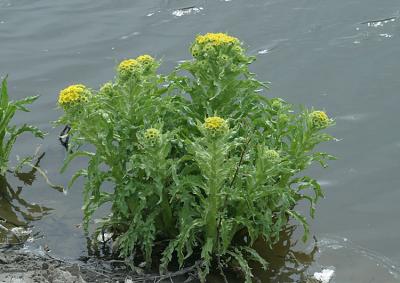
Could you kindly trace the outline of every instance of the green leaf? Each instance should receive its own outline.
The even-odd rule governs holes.
[[[71,161],[78,157],[91,157],[95,156],[95,153],[90,152],[86,151],[77,151],[73,153],[68,155],[66,160],[65,160],[64,164],[61,169],[60,172],[60,173],[64,173]]]
[[[251,259],[257,262],[262,265],[263,270],[266,270],[268,266],[268,264],[266,260],[260,256],[258,252],[254,249],[250,247],[244,246],[242,246],[241,249],[247,253],[248,253]]]
[[[38,96],[30,96],[18,101],[14,102],[14,104],[18,110],[20,110],[26,112],[31,112],[26,108],[24,106],[24,105],[31,104],[40,97]]]
[[[309,233],[309,227],[306,218],[302,215],[295,211],[291,210],[287,210],[286,212],[291,216],[302,224],[304,231],[302,239],[305,243],[307,241]]]
[[[8,105],[9,97],[8,99],[7,84],[7,77],[9,76],[7,76],[2,80],[1,95],[1,109],[6,109]]]
[[[252,279],[253,275],[250,267],[249,266],[247,261],[240,250],[236,248],[232,251],[228,251],[227,253],[232,256],[240,267],[241,271],[244,273],[245,277],[245,283],[252,283]]]

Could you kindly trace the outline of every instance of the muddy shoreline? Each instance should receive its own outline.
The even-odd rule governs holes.
[[[113,280],[110,281],[109,276],[103,275],[97,272],[92,271],[82,267],[76,263],[68,263],[64,261],[44,256],[40,256],[21,251],[13,250],[4,251],[0,251],[0,282],[15,283],[32,283],[41,282],[48,283],[73,283],[96,282],[118,282]]]
[[[35,254],[27,251],[14,249],[0,249],[0,283],[65,283],[110,282],[137,283],[158,282],[156,283],[170,282],[198,282],[197,279],[186,276],[185,280],[184,278],[175,275],[167,276],[169,278],[163,278],[156,275],[141,275],[118,271],[112,272],[100,266],[91,266],[81,262],[70,262],[53,257],[46,253],[42,255]],[[318,283],[322,282],[309,277],[303,283]]]
[[[156,283],[169,282],[198,282],[196,278],[189,275],[193,270],[189,268],[173,273],[161,276],[157,274],[146,274],[130,271],[126,269],[114,269],[110,268],[110,262],[94,261],[86,263],[82,261],[69,261],[58,258],[44,252],[40,254],[22,249],[0,249],[0,283],[75,283],[98,282],[114,282],[137,283],[158,282]]]

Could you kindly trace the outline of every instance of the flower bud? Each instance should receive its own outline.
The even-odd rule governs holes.
[[[232,47],[232,51],[237,55],[242,55],[243,53],[243,48],[241,46],[237,45],[236,45]]]
[[[148,140],[153,141],[157,140],[160,136],[160,131],[158,129],[152,128],[148,128],[150,129],[147,129],[144,135],[144,137]]]
[[[218,61],[225,65],[226,64],[229,62],[229,56],[225,54],[222,54],[222,55],[218,57]]]
[[[282,114],[278,116],[278,121],[283,124],[285,124],[289,122],[289,116],[286,114]]]
[[[191,49],[191,52],[192,56],[196,58],[200,56],[201,51],[198,45],[196,44],[194,44]]]
[[[206,118],[204,124],[203,123],[204,128],[212,133],[219,133],[224,132],[228,130],[228,125],[226,121],[222,118],[217,116],[213,116],[215,117],[210,117]]]
[[[277,151],[273,150],[266,150],[264,154],[265,154],[265,158],[271,162],[275,162],[279,161],[280,157],[279,153]]]
[[[133,59],[126,59],[128,60],[123,60],[119,65],[117,69],[118,75],[118,77],[122,80],[126,80],[130,78],[134,73],[140,69],[141,65],[137,60]]]
[[[308,115],[311,120],[311,123],[313,127],[318,128],[323,128],[327,127],[330,123],[330,120],[326,113],[323,111],[314,111]]]
[[[112,94],[113,90],[113,84],[110,82],[108,82],[104,84],[103,85],[100,89],[99,91],[101,94],[110,95]]]
[[[215,50],[212,44],[210,43],[208,44],[206,44],[203,49],[204,52],[208,55],[213,55],[215,54]]]
[[[274,99],[271,104],[272,109],[276,111],[280,109],[281,109],[282,105],[282,102],[278,99]]]
[[[136,59],[137,63],[138,62],[145,67],[154,64],[155,60],[152,56],[146,54],[144,55],[138,56]]]

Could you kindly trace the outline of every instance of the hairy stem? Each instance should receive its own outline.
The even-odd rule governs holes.
[[[217,236],[217,226],[218,196],[217,194],[218,190],[218,184],[217,179],[218,177],[216,173],[218,168],[216,152],[216,141],[212,141],[211,150],[211,173],[209,177],[209,194],[208,198],[209,202],[209,208],[207,218],[207,238],[211,238],[211,239],[215,240]]]

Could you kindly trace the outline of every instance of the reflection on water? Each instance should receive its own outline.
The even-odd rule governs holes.
[[[23,182],[24,186],[20,186],[13,188],[7,180],[6,176],[0,176],[0,208],[1,212],[0,219],[0,223],[4,226],[9,229],[20,227],[27,228],[31,221],[39,220],[44,215],[48,213],[51,209],[44,206],[26,201],[21,195],[26,186],[31,186],[35,180],[37,171],[36,167],[40,164],[40,160],[44,157],[43,153],[38,159],[34,167],[28,172],[13,172],[14,176]],[[0,243],[18,240],[8,233],[8,234],[1,230],[0,231]]]
[[[400,282],[400,268],[399,264],[384,256],[366,248],[357,245],[346,238],[332,236],[328,236],[320,239],[318,242],[318,253],[316,254],[315,261],[309,268],[310,272],[318,271],[325,267],[333,266],[335,270],[335,280],[330,283],[350,282],[354,283],[377,282],[393,283]]]
[[[288,226],[280,235],[279,241],[271,247],[268,247],[264,241],[260,239],[255,242],[254,247],[262,257],[266,259],[269,264],[267,270],[262,270],[261,266],[257,264],[252,265],[251,267],[255,276],[255,282],[275,282],[273,283],[283,282],[287,283],[294,282],[306,282],[309,277],[308,268],[314,263],[318,250],[316,238],[310,248],[306,249],[300,247],[297,239],[299,235],[295,235],[296,230],[296,226]],[[240,274],[234,270],[225,272],[228,282],[236,283],[243,282],[243,278],[240,278]],[[221,276],[216,272],[211,276],[207,282],[217,283],[224,282]]]
[[[272,249],[266,248],[264,243],[260,241],[256,243],[256,247],[263,257],[265,257],[270,264],[267,271],[263,271],[258,269],[256,273],[261,282],[287,283],[292,282],[312,282],[313,275],[319,273],[323,270],[333,270],[334,276],[330,283],[336,283],[349,282],[354,283],[377,282],[393,283],[400,282],[400,265],[392,260],[371,250],[357,245],[346,238],[329,235],[320,239],[314,238],[314,242],[307,247],[303,247],[295,240],[297,236],[293,234],[295,227],[289,227],[281,236],[281,240]]]
[[[296,226],[289,226],[281,235],[280,241],[271,248],[266,247],[265,242],[260,240],[255,243],[255,248],[269,263],[268,269],[264,271],[257,265],[252,266],[255,276],[255,282],[288,283],[301,283],[318,282],[312,280],[315,274],[325,270],[334,272],[334,276],[328,283],[335,283],[352,282],[350,283],[380,282],[391,283],[400,282],[400,266],[395,262],[386,257],[375,252],[357,245],[345,238],[330,235],[319,239],[314,237],[313,242],[306,247],[296,239],[300,238],[296,233]],[[230,272],[227,281],[237,283],[244,281],[236,276],[235,272]],[[209,281],[213,283],[224,282],[221,277],[217,275],[213,275]]]
[[[296,227],[294,226],[290,226],[282,233],[279,242],[271,248],[269,248],[261,241],[256,242],[255,246],[259,252],[270,264],[266,272],[262,272],[262,270],[256,270],[262,282],[305,282],[307,275],[306,273],[308,266],[314,262],[315,256],[318,251],[317,243],[315,238],[312,248],[307,250],[299,250],[298,243],[294,234]]]
[[[258,264],[250,264],[254,274],[255,282],[271,282],[276,283],[283,282],[288,283],[293,282],[302,283],[306,283],[310,276],[308,271],[309,267],[313,265],[319,251],[318,244],[315,238],[313,244],[308,249],[300,248],[297,238],[301,238],[296,233],[296,226],[288,226],[280,235],[279,241],[271,247],[268,247],[262,239],[256,241],[253,247],[257,250],[262,257],[266,259],[269,264],[267,270],[262,270]],[[87,244],[88,256],[79,257],[81,261],[88,265],[99,267],[108,272],[114,272],[119,276],[129,269],[122,261],[114,260],[108,261],[114,259],[110,252],[108,244],[98,246],[94,250],[90,239],[87,239]],[[239,283],[243,282],[242,273],[234,268],[224,270],[224,274],[229,283]],[[219,270],[216,267],[207,278],[207,282],[214,283],[221,283],[225,282]],[[196,281],[184,281],[191,276],[187,273],[188,277],[182,276],[174,277],[174,282],[198,282]],[[158,267],[154,266],[154,272],[157,273]],[[164,282],[171,282],[167,280]]]

